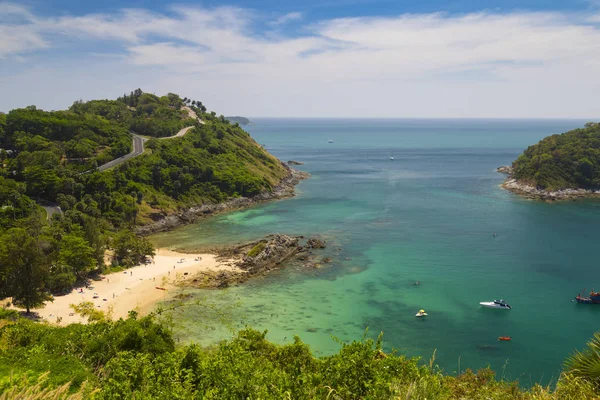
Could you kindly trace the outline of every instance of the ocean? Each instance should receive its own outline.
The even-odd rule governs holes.
[[[176,336],[183,341],[194,341],[207,345],[232,336],[232,331],[247,326],[268,331],[267,338],[278,343],[290,343],[297,334],[319,356],[336,352],[341,346],[332,337],[345,341],[360,340],[366,334],[373,338],[383,331],[384,349],[429,360],[435,350],[435,362],[448,373],[491,366],[500,377],[519,380],[525,387],[537,382],[550,383],[558,377],[563,361],[575,348],[581,348],[599,327],[600,307],[572,303],[577,293],[600,287],[600,269],[596,264],[600,239],[600,203],[589,201],[548,203],[526,200],[500,188],[505,176],[495,171],[498,166],[510,164],[526,147],[549,135],[583,126],[586,121],[571,120],[331,119],[257,119],[245,129],[279,159],[305,162],[299,168],[313,175],[298,186],[296,197],[206,219],[198,223],[151,237],[156,246],[184,249],[240,243],[274,233],[325,237],[328,247],[323,254],[334,260],[317,269],[295,265],[223,291],[189,290],[188,306],[174,316]],[[503,298],[513,307],[511,311],[482,309],[478,302]],[[220,322],[204,307],[192,304],[198,300],[224,312],[228,324]],[[430,315],[425,318],[414,318],[421,307]],[[498,336],[512,336],[512,342],[497,342]]]

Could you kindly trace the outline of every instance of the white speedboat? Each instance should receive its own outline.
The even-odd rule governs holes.
[[[331,139],[330,138],[327,142],[327,143],[331,143],[330,144],[335,142]]]
[[[480,302],[479,304],[482,306],[487,308],[502,309],[510,310],[511,308],[512,307],[503,300],[495,300],[492,302]]]
[[[429,315],[425,312],[426,311],[422,309],[414,316],[419,317],[423,317]]]

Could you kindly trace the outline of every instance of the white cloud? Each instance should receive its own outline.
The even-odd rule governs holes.
[[[277,26],[286,24],[289,22],[294,21],[301,20],[303,16],[302,13],[298,12],[290,12],[279,17],[273,21],[272,20],[271,25]]]
[[[303,17],[300,13],[290,13],[265,23],[263,16],[253,11],[230,7],[211,9],[173,6],[167,14],[138,9],[125,9],[112,13],[54,17],[41,17],[20,6],[3,4],[0,10],[13,17],[0,20],[0,57],[5,63],[27,54],[47,57],[43,68],[22,70],[17,74],[0,71],[0,89],[3,93],[44,81],[35,98],[19,100],[29,92],[22,92],[16,97],[9,94],[0,99],[0,110],[37,102],[42,106],[53,108],[63,107],[76,98],[112,97],[138,86],[159,93],[172,91],[200,99],[219,112],[263,116],[507,117],[591,117],[600,114],[600,104],[596,98],[600,84],[600,29],[593,23],[595,15],[530,12],[499,13],[485,12],[457,15],[438,13],[401,15],[393,17],[343,18],[304,24],[302,36],[288,37],[277,31],[277,26]],[[53,93],[60,90],[53,82],[64,82],[70,75],[86,82],[73,98],[66,99]],[[89,45],[89,51],[52,56],[51,49],[74,41]],[[111,47],[111,53],[99,52],[93,43]],[[102,68],[94,68],[99,53],[104,54]],[[84,78],[89,70],[89,82]]]

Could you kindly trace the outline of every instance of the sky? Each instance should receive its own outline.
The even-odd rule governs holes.
[[[0,1],[0,112],[33,104],[44,109],[66,109],[76,100],[114,98],[138,88],[159,95],[171,92],[200,101],[218,114],[257,117],[485,118],[583,118],[600,121],[600,0],[444,0],[307,0],[295,2],[282,0],[206,1],[132,0],[128,1],[34,0]]]

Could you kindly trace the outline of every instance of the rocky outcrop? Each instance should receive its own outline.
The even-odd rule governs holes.
[[[205,204],[188,208],[177,213],[164,216],[156,221],[146,225],[136,227],[136,234],[144,235],[171,230],[180,226],[192,223],[202,217],[219,213],[248,207],[261,202],[286,198],[291,197],[295,195],[295,187],[300,181],[309,177],[308,173],[290,168],[286,166],[288,170],[288,175],[282,179],[280,183],[270,191],[263,192],[251,198],[242,197],[231,199],[221,203],[215,204]]]
[[[497,168],[497,172],[503,173],[505,174],[512,175],[512,174],[514,170],[512,166],[501,166]]]
[[[287,161],[287,164],[290,165],[304,165],[304,163],[302,162],[291,160]]]
[[[276,235],[264,245],[258,254],[251,256],[248,254],[242,257],[242,262],[237,265],[251,275],[254,275],[263,271],[275,268],[302,249],[299,245],[298,238],[292,237],[285,235]]]
[[[316,238],[309,238],[306,243],[306,247],[308,248],[315,249],[322,249],[326,247],[325,242],[326,241]]]
[[[512,192],[530,199],[548,201],[574,200],[588,198],[600,198],[600,190],[582,189],[570,189],[570,188],[553,191],[544,189],[540,189],[530,185],[522,183],[515,179],[509,179],[500,186]]]
[[[513,170],[513,166],[502,166],[497,169],[498,172],[504,173],[509,175],[506,181],[500,186],[505,189],[529,199],[547,201],[556,201],[573,200],[589,198],[600,198],[600,190],[586,189],[579,188],[579,189],[568,188],[557,190],[550,190],[539,188],[524,182],[521,182],[516,179],[512,178]]]
[[[243,245],[221,250],[220,255],[230,260],[234,260],[235,268],[231,270],[201,272],[191,280],[179,282],[183,285],[204,288],[222,289],[233,285],[242,283],[253,277],[261,276],[278,269],[282,268],[290,263],[309,260],[314,255],[310,246],[300,244],[301,237],[295,237],[278,234],[269,236],[261,241],[248,243]],[[317,268],[319,264],[310,262],[300,264],[307,268]],[[326,264],[332,261],[328,256],[320,260]],[[313,238],[307,241],[323,243],[320,239]]]

